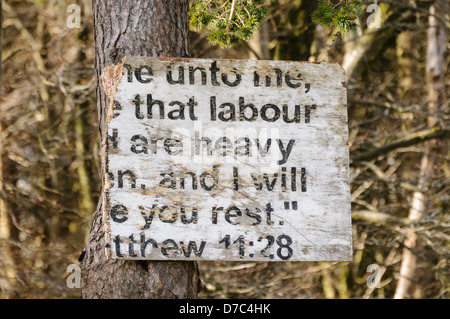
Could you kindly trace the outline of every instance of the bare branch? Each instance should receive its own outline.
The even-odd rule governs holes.
[[[446,138],[450,137],[450,126],[443,127],[441,126],[435,126],[431,128],[410,134],[405,137],[397,140],[397,141],[387,144],[375,149],[359,154],[355,156],[351,156],[351,164],[354,164],[363,161],[374,159],[389,152],[398,148],[411,146],[431,139],[440,138]]]

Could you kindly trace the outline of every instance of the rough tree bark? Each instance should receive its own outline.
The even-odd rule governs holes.
[[[447,101],[446,97],[445,74],[445,54],[447,41],[446,38],[445,26],[439,23],[435,16],[442,12],[446,12],[445,8],[441,8],[438,1],[430,6],[429,25],[427,39],[426,70],[426,77],[428,93],[428,126],[432,127],[439,123],[436,115],[444,111]],[[420,288],[421,283],[418,267],[420,260],[416,255],[421,249],[421,245],[413,228],[409,228],[406,239],[405,239],[399,279],[394,297],[395,299],[412,298],[422,298],[423,294]],[[426,149],[421,160],[419,180],[417,185],[418,189],[426,189],[432,180],[436,165],[433,159],[433,155],[443,150],[442,141],[436,140],[427,141]],[[413,193],[409,215],[409,220],[418,220],[426,216],[429,209],[430,199],[426,197],[424,193],[418,191]]]
[[[114,65],[119,65],[124,56],[158,56],[177,57],[188,53],[188,0],[171,1],[161,0],[145,0],[133,1],[113,0],[107,1],[93,0],[96,56],[97,88],[97,101],[101,146],[104,151],[107,141],[106,119],[109,109],[113,103],[109,101],[102,77],[108,70],[117,70]],[[196,298],[200,284],[197,263],[168,261],[160,262],[107,259],[105,253],[105,237],[102,218],[102,209],[104,193],[102,192],[95,214],[86,248],[81,257],[82,283],[82,298]],[[101,185],[105,186],[105,157],[103,153],[102,160],[103,178]]]

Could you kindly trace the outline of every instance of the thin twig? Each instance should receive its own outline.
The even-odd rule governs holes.
[[[227,28],[226,28],[228,31],[229,25],[230,21],[231,22],[235,6],[235,1],[237,0],[233,0],[232,2],[230,12],[231,10],[230,15],[228,19]]]

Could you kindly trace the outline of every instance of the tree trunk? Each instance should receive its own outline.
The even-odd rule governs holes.
[[[401,17],[400,13],[389,10],[389,4],[384,3],[380,3],[381,17],[381,29],[376,29],[366,28],[361,36],[356,39],[354,44],[350,43],[346,45],[346,51],[342,61],[342,66],[346,71],[347,77],[350,83],[359,79],[363,75],[367,73],[367,65],[372,61],[374,61],[379,54],[384,51],[387,45],[396,35],[394,28],[385,28],[384,26],[395,23]]]
[[[248,41],[248,44],[252,50],[249,50],[249,58],[252,59],[267,60],[271,60],[271,54],[269,48],[270,38],[269,29],[269,25],[266,20],[255,32],[252,39]]]
[[[105,71],[116,70],[121,66],[117,66],[124,56],[160,56],[175,57],[188,54],[188,0],[171,1],[161,0],[145,0],[133,1],[113,0],[109,1],[93,0],[95,36],[97,84],[97,102],[101,143],[101,149],[105,150],[107,139],[106,118],[113,101],[109,101],[104,85],[102,75],[108,75]],[[105,258],[105,236],[101,211],[105,196],[103,190],[95,213],[90,235],[81,261],[82,275],[82,298],[196,298],[199,288],[199,276],[196,262],[161,261],[157,262],[147,261],[133,261]],[[102,154],[102,189],[104,189],[106,175],[105,154]]]
[[[444,111],[446,100],[445,79],[445,53],[447,40],[446,39],[445,26],[439,25],[435,15],[445,11],[436,3],[430,7],[429,24],[427,43],[426,70],[426,75],[428,94],[428,126],[432,127],[438,123],[436,115]],[[399,279],[394,297],[395,299],[410,298],[423,298],[420,286],[420,277],[418,269],[419,260],[415,254],[421,250],[421,245],[413,228],[409,228],[404,244],[405,246],[403,253]],[[438,140],[432,140],[427,142],[426,149],[421,161],[418,185],[418,189],[425,190],[432,180],[436,165],[433,160],[433,155],[442,150],[442,143]],[[409,219],[416,220],[423,218],[427,213],[430,200],[425,195],[423,192],[414,192],[411,201],[411,207],[409,213]]]

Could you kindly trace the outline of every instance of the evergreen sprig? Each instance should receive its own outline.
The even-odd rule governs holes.
[[[209,31],[208,40],[213,44],[223,47],[233,46],[239,44],[241,40],[247,41],[251,39],[255,31],[261,24],[268,13],[268,9],[264,4],[264,0],[198,0],[193,3],[189,12],[189,25],[192,30],[199,31],[205,29]]]
[[[363,5],[362,1],[354,0],[355,1],[345,0],[334,1],[330,0],[318,0],[318,9],[314,11],[311,17],[313,22],[317,24],[321,24],[326,27],[331,28],[336,28],[342,32],[355,30],[357,28],[357,24],[353,21],[356,19],[356,15],[361,11]]]

